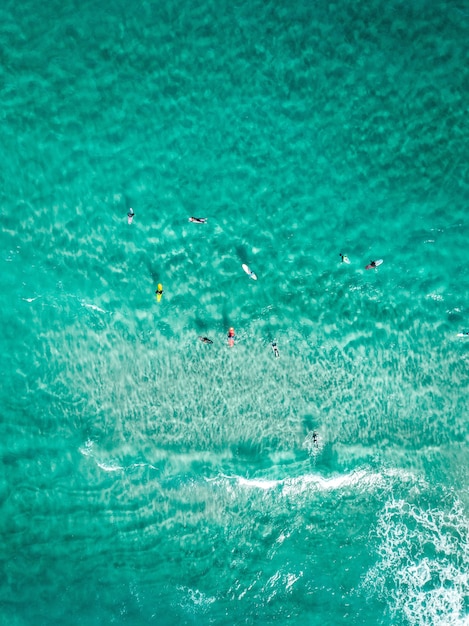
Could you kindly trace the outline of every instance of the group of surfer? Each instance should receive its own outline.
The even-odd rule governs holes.
[[[233,327],[231,327],[228,332],[228,343],[231,348],[234,344],[235,333]],[[275,358],[280,356],[278,348],[276,342],[273,342],[271,345]],[[207,344],[211,344],[214,342],[206,336],[198,336],[199,340],[203,343]]]
[[[233,348],[235,339],[235,332],[233,327],[230,327],[228,333],[228,346]],[[197,217],[191,216],[188,221],[192,223],[203,224],[207,223],[207,218]],[[158,301],[160,301],[163,294],[163,285],[159,283],[155,292]],[[255,280],[257,280],[257,276],[244,264],[243,268],[249,276]],[[271,346],[275,357],[279,357],[280,355],[276,342],[272,342]],[[200,341],[205,344],[212,344],[213,342],[211,339],[205,336],[198,336]],[[131,207],[127,215],[129,226],[132,222],[135,214]]]
[[[233,347],[235,339],[235,332],[233,327],[230,327],[228,333],[228,343],[229,347]],[[188,222],[203,224],[207,222],[207,218],[190,217]],[[257,276],[250,269],[247,265],[243,264],[242,266],[244,270],[252,279],[257,280]],[[278,348],[276,342],[272,342],[271,346],[276,358],[280,356]],[[199,336],[199,338],[203,343],[210,344],[214,342],[207,337]]]
[[[383,263],[383,260],[379,260],[375,261],[373,260],[364,268],[368,270],[376,268]],[[346,264],[350,264],[350,262],[349,258],[341,253],[338,254],[341,258],[342,262],[345,262]]]
[[[365,266],[365,270],[375,269],[384,262],[381,258],[378,260],[371,260],[369,264]],[[234,328],[230,327],[228,334],[228,345],[232,348],[234,344],[235,334]],[[188,221],[192,223],[203,224],[207,223],[207,218],[197,217],[191,216]],[[163,294],[163,285],[159,283],[155,292],[157,300],[160,301]],[[257,276],[250,269],[247,265],[243,264],[243,269],[252,279],[257,280]],[[275,357],[279,357],[280,355],[276,342],[275,341],[270,344]],[[214,342],[206,336],[198,336],[199,340],[203,343],[207,344],[211,344]],[[128,219],[128,224],[131,225],[135,214],[131,207],[127,215]],[[351,263],[347,255],[339,253],[342,262],[347,264]],[[460,332],[457,336],[469,336],[469,332]]]

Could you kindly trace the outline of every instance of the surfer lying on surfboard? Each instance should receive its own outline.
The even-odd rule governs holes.
[[[211,344],[214,342],[207,337],[199,336],[199,340],[203,343],[207,344]]]
[[[128,214],[127,213],[128,221],[129,226],[132,223],[134,215],[135,215],[132,208],[130,208]]]
[[[346,264],[350,264],[350,262],[349,258],[341,253],[339,253],[339,255],[341,258],[342,262],[345,262]]]
[[[383,261],[382,259],[379,260],[375,261],[371,261],[370,264],[365,267],[365,269],[369,270],[371,269],[375,269],[384,262]]]
[[[254,280],[257,280],[257,276],[246,264],[242,264],[242,268],[248,275],[248,276]]]
[[[207,218],[203,218],[191,217],[189,218],[189,222],[198,223],[202,224],[207,222]]]

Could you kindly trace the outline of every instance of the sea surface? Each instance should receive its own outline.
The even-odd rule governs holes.
[[[0,200],[2,268],[0,354],[0,624],[11,626],[101,626],[114,625],[469,626],[469,335],[469,289],[469,0],[134,0],[3,0],[0,9]],[[258,275],[256,282],[241,270],[244,262]],[[227,346],[228,328],[235,328],[235,346]],[[154,297],[158,282],[164,286],[161,302]],[[205,224],[190,223],[191,216],[208,218]],[[383,258],[377,270],[364,266]]]

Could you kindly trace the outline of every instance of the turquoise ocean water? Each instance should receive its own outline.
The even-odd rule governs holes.
[[[469,624],[469,521],[468,438],[469,340],[456,334],[469,329],[468,197],[469,5],[467,1],[225,0],[116,2],[4,0],[0,9],[2,329],[1,336],[1,534],[0,623],[11,625],[341,625],[465,626]],[[228,327],[236,328],[236,346],[227,347]],[[241,269],[245,262],[259,275],[255,283]],[[365,271],[366,263],[384,258],[379,270]],[[209,218],[204,226],[187,222],[190,215]],[[158,304],[154,291],[161,281],[165,293]],[[281,355],[274,358],[270,342],[276,341]],[[132,225],[126,222],[130,206],[136,211]],[[198,335],[211,337],[213,345],[201,344]],[[349,255],[350,266],[340,262],[339,252]]]

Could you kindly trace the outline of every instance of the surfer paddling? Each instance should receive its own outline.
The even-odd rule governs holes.
[[[132,224],[133,219],[135,214],[132,208],[130,208],[128,213],[127,215],[128,219],[128,223],[129,225]]]
[[[365,268],[366,270],[375,269],[383,263],[383,261],[384,260],[380,259],[376,261],[371,261]]]
[[[247,264],[242,264],[242,268],[246,273],[251,278],[254,280],[257,280],[257,275],[251,270]]]
[[[201,342],[207,344],[211,344],[214,342],[207,337],[200,336],[198,337]]]
[[[163,288],[162,284],[158,284],[157,287],[157,289],[155,291],[156,298],[158,302],[160,302],[163,294]]]
[[[278,358],[280,356],[278,348],[276,342],[273,342],[271,345],[273,352],[276,358]]]
[[[189,218],[189,222],[197,223],[199,224],[203,224],[207,222],[207,218],[203,218],[191,217]]]
[[[347,264],[350,264],[350,262],[349,258],[341,253],[339,253],[340,258],[341,256],[341,261]]]

